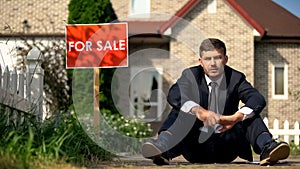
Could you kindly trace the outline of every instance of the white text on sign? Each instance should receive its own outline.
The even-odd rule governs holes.
[[[96,45],[96,50],[99,51],[113,50],[116,51],[122,50],[126,50],[126,41],[124,40],[113,40],[112,42],[108,41],[104,41],[98,40],[100,41],[97,41],[95,45]],[[68,51],[72,51],[72,47],[73,48],[77,51],[91,51],[93,50],[93,46],[94,44],[90,41],[83,42],[81,41],[73,42],[75,41],[72,41],[68,42]]]

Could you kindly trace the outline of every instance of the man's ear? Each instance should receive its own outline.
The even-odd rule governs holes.
[[[200,65],[203,67],[203,62],[201,56],[198,60]]]
[[[227,64],[228,60],[228,56],[227,55],[223,56],[225,57],[224,60],[225,61],[224,64]]]

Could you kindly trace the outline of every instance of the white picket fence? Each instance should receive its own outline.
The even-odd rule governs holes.
[[[268,127],[274,138],[283,138],[284,141],[289,143],[290,142],[293,140],[293,142],[297,145],[299,145],[299,139],[300,135],[299,122],[297,121],[293,124],[293,128],[292,129],[288,128],[290,127],[290,123],[286,120],[284,122],[283,129],[279,129],[279,120],[275,119],[273,122],[273,128],[271,128],[268,126],[269,122],[267,118],[265,117],[263,120],[264,122]]]
[[[37,48],[33,48],[27,55],[27,70],[18,72],[16,69],[12,70],[12,71],[6,66],[4,70],[0,67],[0,100],[1,112],[5,113],[12,112],[16,112],[35,113],[37,119],[41,121],[43,113],[42,107],[43,101],[43,80],[44,72],[41,66],[41,62],[42,56],[41,52]]]

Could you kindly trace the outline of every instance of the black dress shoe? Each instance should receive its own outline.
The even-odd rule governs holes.
[[[269,165],[273,165],[279,161],[280,160],[287,159],[290,153],[290,149],[289,145],[285,142],[279,142],[273,141],[269,143],[264,147],[260,156],[260,165],[264,165],[262,166]]]

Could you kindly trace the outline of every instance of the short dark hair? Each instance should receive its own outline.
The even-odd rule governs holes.
[[[199,50],[199,54],[201,58],[202,56],[202,52],[205,51],[209,51],[216,50],[223,54],[224,55],[226,55],[226,47],[224,42],[218,39],[214,38],[210,38],[203,40],[203,41],[200,46]]]

